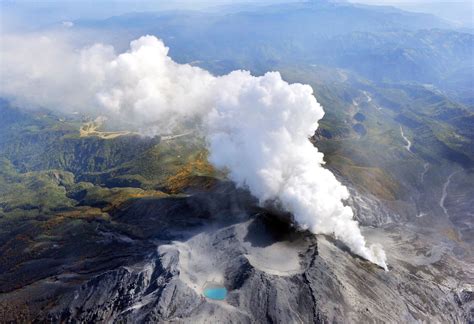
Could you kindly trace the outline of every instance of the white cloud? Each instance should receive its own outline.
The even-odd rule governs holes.
[[[64,21],[63,20],[62,25],[67,28],[72,28],[74,25],[74,23],[70,21]]]

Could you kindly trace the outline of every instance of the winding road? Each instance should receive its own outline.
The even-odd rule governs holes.
[[[439,205],[442,209],[445,215],[449,217],[448,211],[447,210],[445,206],[445,200],[447,196],[447,190],[450,184],[452,178],[455,174],[459,172],[460,171],[453,171],[448,177],[446,181],[443,186],[442,195],[439,202]]]
[[[407,145],[403,146],[408,150],[406,151],[411,152],[411,147],[412,143],[411,142],[404,134],[402,127],[400,125],[400,132],[403,139],[404,139],[407,144]]]

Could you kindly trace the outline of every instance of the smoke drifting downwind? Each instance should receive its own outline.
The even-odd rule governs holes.
[[[78,111],[105,115],[112,119],[128,121],[143,127],[152,121],[162,133],[168,132],[185,121],[191,119],[200,121],[205,132],[210,152],[210,160],[216,167],[229,169],[229,178],[239,185],[248,187],[252,194],[263,204],[269,201],[275,201],[293,215],[299,227],[315,233],[332,234],[345,243],[355,253],[387,269],[384,250],[378,245],[368,247],[350,208],[342,203],[350,196],[347,188],[340,184],[333,174],[323,167],[323,156],[307,139],[317,128],[324,111],[315,99],[311,86],[284,82],[278,72],[270,72],[257,78],[244,71],[236,71],[218,78],[200,68],[174,62],[168,55],[168,49],[157,37],[145,36],[132,42],[128,52],[117,55],[112,47],[98,44],[78,51],[61,41],[46,37],[30,38],[9,36],[5,37],[1,46],[0,83],[0,95],[24,107],[44,107],[64,112]]]

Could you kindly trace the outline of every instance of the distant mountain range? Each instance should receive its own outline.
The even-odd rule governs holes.
[[[152,34],[162,38],[170,48],[171,55],[180,62],[192,62],[220,74],[234,69],[245,68],[259,74],[283,64],[295,62],[336,67],[347,69],[373,80],[393,82],[417,82],[433,84],[444,89],[465,103],[472,104],[474,100],[467,90],[474,86],[474,34],[456,31],[450,23],[432,15],[406,12],[392,7],[356,5],[346,3],[322,1],[313,1],[305,3],[280,4],[266,7],[253,7],[246,11],[230,13],[207,13],[187,11],[177,11],[162,13],[134,13],[102,20],[80,20],[75,22],[75,28],[99,30],[97,37],[112,42],[122,49],[127,46],[128,41],[144,34]]]

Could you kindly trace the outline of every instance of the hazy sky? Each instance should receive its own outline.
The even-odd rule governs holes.
[[[397,7],[401,9],[416,12],[421,12],[433,14],[437,16],[457,24],[461,27],[465,27],[474,28],[474,0],[453,0],[449,1],[445,0],[349,0],[350,2],[354,2],[375,5],[389,5]]]
[[[287,2],[299,2],[303,0],[147,0],[51,0],[44,1],[40,0],[0,0],[0,17],[2,28],[8,26],[13,29],[42,26],[63,20],[73,20],[81,18],[95,18],[100,19],[131,12],[140,12],[176,9],[199,9],[224,5],[267,4]],[[445,19],[465,25],[474,25],[474,0],[455,0],[451,1],[441,0],[345,0],[349,2],[379,5],[392,5],[406,10],[431,13]]]
[[[348,2],[353,2],[371,4],[425,4],[446,3],[460,2],[469,3],[473,3],[474,1],[474,0],[463,1],[459,1],[453,0],[455,1],[437,0],[351,0]]]

